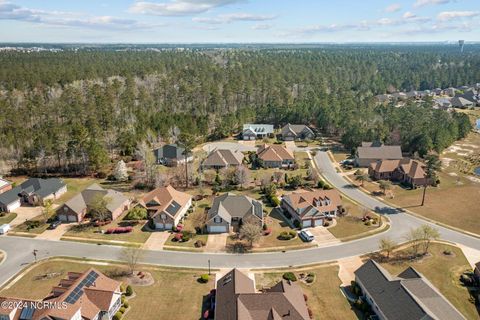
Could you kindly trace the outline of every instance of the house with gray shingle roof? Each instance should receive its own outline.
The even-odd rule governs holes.
[[[46,179],[36,178],[30,178],[22,183],[18,186],[10,190],[0,194],[0,211],[11,212],[21,206],[23,203],[35,206],[39,205],[43,205],[46,200],[54,200],[58,198],[67,191],[67,186],[61,179],[55,178]]]
[[[475,105],[475,102],[468,100],[461,96],[455,96],[457,97],[453,97],[450,101],[453,107],[464,109],[471,107]]]
[[[202,164],[202,169],[213,169],[217,170],[229,167],[234,167],[238,166],[242,164],[244,158],[244,154],[237,150],[232,151],[228,149],[217,149],[210,153]]]
[[[230,320],[307,320],[311,319],[301,287],[293,282],[282,280],[272,287],[266,289],[261,292],[256,292],[254,281],[237,269],[233,269],[217,281],[216,290],[215,319]]]
[[[242,139],[245,140],[252,140],[261,139],[272,135],[274,131],[273,125],[269,124],[244,124],[243,126],[242,135]]]
[[[175,144],[168,144],[170,145],[165,145],[153,151],[156,159],[157,164],[160,164],[168,166],[176,166],[181,164],[185,164],[185,162],[193,162],[193,156],[190,152],[185,158],[185,149]]]
[[[355,271],[355,280],[361,289],[364,298],[370,305],[372,310],[380,319],[391,320],[405,320],[403,319],[416,320],[432,319],[441,320],[465,320],[462,314],[420,273],[412,267],[408,268],[396,277],[393,276],[381,266],[373,260],[369,260]]]
[[[114,220],[125,211],[129,209],[130,204],[130,200],[120,192],[109,189],[104,189],[97,184],[92,184],[84,190],[73,197],[57,209],[57,216],[60,221],[65,222],[82,222],[89,212],[90,206],[101,198],[107,202],[106,207],[109,212],[109,219]]]
[[[238,228],[242,222],[248,219],[253,221],[257,221],[260,225],[263,225],[263,208],[262,203],[247,196],[237,195],[230,193],[226,193],[214,199],[212,207],[208,212],[206,224],[207,230],[210,233],[223,233],[228,232],[232,229]]]
[[[284,141],[291,141],[298,140],[313,139],[315,136],[314,132],[307,126],[305,125],[296,125],[286,124],[281,130],[281,136]]]

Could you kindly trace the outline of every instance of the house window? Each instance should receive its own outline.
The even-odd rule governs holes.
[[[66,214],[68,211],[68,209],[65,205],[63,209]]]
[[[218,217],[215,217],[214,220],[215,223],[221,223],[222,222],[222,218]]]

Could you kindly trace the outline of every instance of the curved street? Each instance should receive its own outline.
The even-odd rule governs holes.
[[[378,250],[378,242],[380,238],[387,236],[399,242],[404,241],[406,232],[427,222],[402,211],[389,206],[378,200],[352,187],[350,183],[337,173],[327,153],[323,152],[317,152],[314,161],[324,177],[335,187],[348,196],[364,206],[388,216],[391,222],[391,227],[385,232],[361,239],[325,247],[280,252],[245,254],[209,253],[196,253],[173,251],[146,251],[141,259],[143,263],[168,266],[200,268],[207,268],[210,259],[212,268],[263,268],[296,266],[337,260],[342,258],[360,255]],[[65,256],[79,258],[105,260],[120,260],[123,247],[63,241],[55,241],[9,236],[0,237],[0,248],[6,252],[7,257],[0,266],[0,284],[4,283],[22,269],[34,261],[33,250],[38,250],[37,257],[41,259],[57,256]],[[455,231],[435,225],[440,232],[442,239],[480,250],[480,239]]]

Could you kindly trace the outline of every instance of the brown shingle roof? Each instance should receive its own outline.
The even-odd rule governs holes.
[[[336,210],[341,204],[341,198],[340,193],[336,190],[318,190],[306,192],[297,193],[293,193],[289,195],[285,195],[282,200],[286,202],[296,211],[300,213],[298,214],[303,217],[305,215],[311,214],[315,211],[316,212],[328,212]]]
[[[153,190],[144,196],[139,202],[141,206],[149,210],[156,211],[150,215],[150,219],[162,213],[164,213],[170,216],[174,219],[178,214],[182,210],[180,209],[176,210],[175,214],[171,214],[168,209],[172,204],[175,205],[174,202],[178,204],[181,208],[185,207],[190,200],[191,200],[192,196],[186,193],[178,191],[169,185],[170,186],[157,188]]]
[[[371,143],[372,147],[365,143],[362,143],[362,146],[358,147],[357,150],[358,157],[361,159],[386,159],[395,160],[395,159],[399,160],[403,158],[401,148],[400,146],[387,146],[383,145],[379,146],[375,146]]]
[[[202,165],[207,166],[216,166],[221,167],[238,165],[242,164],[244,156],[241,152],[237,151],[239,150],[233,152],[230,150],[219,149],[214,151],[210,153]]]
[[[290,160],[294,160],[294,156],[291,152],[281,145],[263,145],[258,149],[257,154],[260,159],[264,161],[277,161]]]

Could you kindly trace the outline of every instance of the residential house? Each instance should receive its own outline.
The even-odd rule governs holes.
[[[12,189],[12,184],[8,181],[1,178],[0,179],[0,194],[1,194]]]
[[[67,320],[111,320],[122,305],[121,299],[122,295],[120,282],[110,279],[96,269],[92,268],[82,273],[74,272],[68,272],[66,278],[62,279],[58,285],[52,288],[51,293],[42,300],[30,300],[5,297],[0,297],[1,304],[0,311],[0,319],[17,320],[54,320],[58,319]],[[45,308],[50,304],[54,307]]]
[[[382,143],[378,142],[362,142],[361,146],[357,148],[355,159],[355,165],[359,167],[367,167],[373,162],[380,160],[399,160],[403,159],[401,147],[399,146],[387,146]]]
[[[281,130],[281,136],[284,141],[304,140],[309,139],[313,139],[315,136],[314,132],[307,126],[305,125],[296,125],[286,124]]]
[[[401,92],[397,92],[392,94],[392,98],[398,101],[399,100],[403,101],[408,99],[407,95],[405,94],[407,93]]]
[[[267,145],[265,144],[258,148],[257,152],[257,156],[262,162],[263,167],[268,168],[289,168],[294,165],[295,159],[293,153],[281,145],[274,144],[272,145]]]
[[[326,217],[333,217],[338,214],[342,204],[340,193],[336,190],[320,190],[288,194],[282,197],[281,208],[291,216],[293,221],[298,220],[301,228],[310,227],[322,226]]]
[[[438,109],[447,110],[452,107],[451,99],[450,98],[438,97],[436,98],[434,98],[434,108]]]
[[[108,211],[108,215],[104,220],[114,220],[125,211],[129,209],[131,201],[120,192],[109,189],[104,189],[97,184],[92,184],[84,190],[77,194],[72,198],[66,202],[57,209],[57,218],[63,222],[82,222],[90,211],[91,207],[95,202],[103,200],[105,201]]]
[[[407,98],[412,99],[416,99],[420,98],[420,95],[418,91],[413,90],[406,93]]]
[[[143,197],[139,202],[138,205],[146,209],[149,218],[157,230],[171,230],[175,225],[176,227],[192,205],[192,196],[186,193],[178,191],[171,186],[167,186],[154,189]]]
[[[214,199],[212,207],[208,212],[206,225],[208,233],[223,233],[230,232],[232,229],[236,232],[241,225],[245,220],[257,221],[261,225],[263,225],[263,210],[262,203],[247,196],[237,195],[230,193],[226,193]]]
[[[469,108],[475,105],[476,104],[472,101],[465,99],[466,98],[456,96],[451,99],[451,102],[452,106],[457,108],[464,109]]]
[[[355,280],[362,292],[364,298],[370,305],[372,310],[380,320],[405,320],[403,319],[416,320],[432,319],[441,320],[464,320],[463,315],[421,274],[412,267],[408,268],[396,277],[392,276],[389,272],[373,260],[369,260],[355,271]]]
[[[252,140],[261,139],[267,137],[272,136],[274,131],[273,125],[267,124],[244,124],[243,126],[242,135],[242,139],[245,140]]]
[[[186,157],[185,154],[185,149],[175,144],[168,144],[170,145],[165,145],[159,148],[154,150],[154,154],[156,159],[157,164],[168,166],[177,166],[181,164],[185,164],[185,160],[187,163],[193,161],[193,156],[190,152]]]
[[[226,168],[230,167],[234,167],[238,166],[242,164],[244,158],[244,154],[237,150],[233,151],[228,149],[217,149],[210,153],[202,164],[202,169],[213,169],[217,170]]]
[[[456,92],[456,89],[452,87],[450,87],[444,90],[444,94],[445,94],[451,97],[455,96]]]
[[[478,284],[480,285],[480,261],[475,264],[474,272],[474,276]],[[480,293],[479,294],[480,296]]]
[[[0,195],[0,211],[12,212],[23,204],[32,206],[43,205],[46,200],[53,200],[57,199],[67,191],[67,186],[63,181],[57,178],[44,179],[36,178],[30,178],[22,183],[18,186],[1,194]]]
[[[301,288],[298,284],[286,280],[282,280],[272,287],[256,293],[254,281],[237,269],[233,269],[217,281],[216,286],[216,298],[214,318],[224,320],[278,320],[282,319],[289,320],[310,320],[308,308]]]
[[[368,172],[371,178],[375,180],[391,180],[396,181],[410,185],[413,187],[419,186],[423,186],[428,183],[429,184],[433,183],[426,178],[425,165],[419,161],[406,158],[401,160],[380,160],[371,164],[368,169]]]

